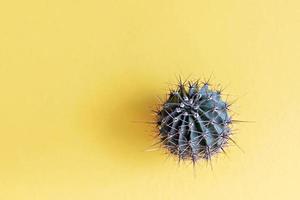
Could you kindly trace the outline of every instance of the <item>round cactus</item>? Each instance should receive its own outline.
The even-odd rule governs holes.
[[[157,115],[157,124],[159,131],[160,142],[169,152],[178,156],[179,160],[192,160],[194,164],[199,159],[210,160],[211,156],[219,152],[224,151],[224,147],[228,144],[228,140],[231,140],[231,125],[232,121],[228,111],[229,109],[229,105],[221,99],[221,90],[212,90],[207,82],[200,84],[197,82],[190,82],[186,84],[180,82],[175,90],[170,91],[166,101],[162,105],[161,109],[158,110]]]

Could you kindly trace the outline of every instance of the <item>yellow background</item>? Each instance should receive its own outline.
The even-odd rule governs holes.
[[[225,1],[205,0],[50,0],[4,1],[0,1],[0,93],[0,199],[40,200],[147,199],[171,199],[300,199],[299,191],[300,165],[300,127],[299,123],[300,79],[300,2],[296,0],[229,0]],[[206,78],[213,74],[213,83],[221,83],[233,99],[238,98],[233,108],[237,119],[255,121],[255,123],[237,124],[235,139],[246,153],[233,146],[228,149],[228,157],[221,155],[213,161],[213,170],[203,161],[196,166],[195,173],[189,163],[178,165],[176,160],[167,157],[162,150],[150,152],[145,151],[153,142],[152,126],[132,121],[153,119],[150,110],[158,104],[157,96],[162,97],[178,76],[197,78]]]

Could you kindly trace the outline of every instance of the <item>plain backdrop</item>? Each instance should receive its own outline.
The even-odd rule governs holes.
[[[0,200],[28,200],[139,199],[151,200],[212,199],[256,199],[299,199],[300,137],[299,115],[300,89],[299,73],[300,55],[300,2],[296,0],[185,0],[30,0],[0,1]],[[202,79],[212,76],[212,84],[225,86],[225,97],[234,102],[232,110],[235,119],[255,122],[235,124],[234,138],[244,152],[233,146],[227,148],[227,156],[221,155],[212,160],[213,171],[208,163],[199,161],[194,170],[190,163],[178,164],[177,160],[169,156],[161,149],[146,151],[154,141],[155,128],[149,124],[137,123],[133,121],[152,121],[153,117],[151,110],[160,103],[157,97],[164,98],[167,91],[175,85],[179,75],[185,78]]]

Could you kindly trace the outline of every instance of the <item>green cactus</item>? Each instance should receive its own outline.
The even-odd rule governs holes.
[[[179,160],[192,160],[194,164],[199,159],[210,160],[212,155],[224,151],[224,147],[228,144],[228,140],[230,140],[232,119],[229,115],[229,105],[221,99],[221,90],[212,90],[207,82],[200,84],[197,82],[188,82],[188,84],[184,84],[180,82],[176,90],[172,90],[168,96],[167,100],[163,104],[161,109],[157,113],[157,125],[159,129],[160,142],[169,152],[178,156]]]

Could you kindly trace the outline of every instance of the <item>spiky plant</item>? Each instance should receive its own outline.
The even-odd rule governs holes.
[[[158,111],[157,114],[157,125],[159,129],[159,133],[160,143],[172,154],[178,156],[179,160],[192,160],[194,164],[198,159],[210,160],[213,155],[222,151],[224,152],[224,147],[229,143],[231,132],[231,127],[232,121],[229,115],[229,104],[222,100],[221,95],[221,90],[213,90],[207,82],[199,84],[199,82],[188,82],[188,84],[184,83],[180,82],[175,90],[171,90],[166,100]]]

